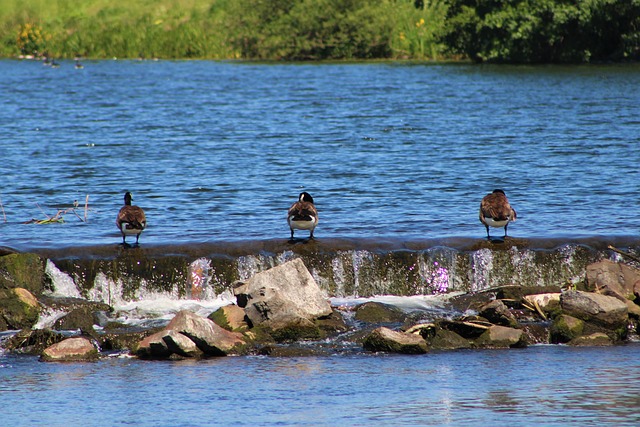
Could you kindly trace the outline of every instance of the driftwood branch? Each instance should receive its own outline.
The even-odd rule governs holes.
[[[85,200],[84,213],[84,219],[80,216],[76,210],[80,206],[77,200],[74,201],[74,206],[70,208],[64,209],[59,209],[55,215],[51,216],[47,215],[37,202],[36,204],[46,218],[39,220],[34,218],[28,221],[24,222],[24,224],[28,224],[32,223],[39,224],[60,223],[64,223],[64,215],[69,213],[73,213],[79,220],[86,223],[88,219],[88,211],[90,210],[88,206],[89,195],[87,195]]]

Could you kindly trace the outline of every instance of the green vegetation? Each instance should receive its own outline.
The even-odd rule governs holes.
[[[519,63],[568,63],[640,60],[640,0],[515,0],[499,1],[491,0],[453,0],[448,10],[446,34],[443,39],[452,52],[463,54],[476,61]]]
[[[180,58],[290,60],[409,59],[418,60],[465,58],[480,61],[525,63],[640,60],[640,0],[269,0],[82,0],[3,0],[0,10],[0,57],[33,56],[111,58]]]
[[[440,0],[434,0],[432,7],[416,7],[413,0],[136,0],[115,2],[111,0],[87,0],[80,2],[69,0],[4,0],[0,13],[0,56],[9,57],[24,55],[63,57],[70,58],[77,56],[96,58],[152,58],[260,59],[279,60],[391,58],[398,57],[418,59],[437,58],[442,49],[436,40],[436,33],[442,26],[446,9]]]

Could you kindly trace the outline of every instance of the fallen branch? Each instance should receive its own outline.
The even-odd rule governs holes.
[[[37,224],[64,223],[64,215],[69,213],[73,213],[79,220],[83,222],[87,222],[89,208],[88,205],[89,195],[87,195],[85,200],[84,213],[84,219],[80,216],[76,210],[80,206],[77,200],[74,201],[74,206],[70,208],[66,209],[59,209],[55,215],[51,216],[47,215],[37,202],[36,204],[38,207],[46,217],[46,219],[32,219],[28,221],[24,222],[24,224],[30,224],[32,223]]]
[[[1,197],[0,198],[0,207],[2,211],[3,217],[5,224],[7,221],[6,216],[2,202]]]
[[[613,251],[617,253],[633,260],[637,262],[640,262],[640,258],[636,256],[618,249],[614,247],[611,245],[609,245],[608,248]]]

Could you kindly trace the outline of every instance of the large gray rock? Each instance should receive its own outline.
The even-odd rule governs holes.
[[[275,330],[288,327],[292,324],[298,324],[302,319],[311,321],[328,316],[332,313],[332,309],[326,297],[309,272],[301,259],[296,259],[255,275],[246,282],[236,284],[234,290],[239,306],[244,308],[247,316],[253,326],[261,325]]]
[[[510,327],[518,327],[518,322],[515,317],[504,303],[502,300],[494,300],[482,306],[478,314],[495,324]]]
[[[614,297],[589,292],[577,291],[567,291],[562,294],[560,300],[562,310],[569,315],[583,320],[589,322],[593,322],[602,326],[615,329],[623,327],[626,328],[628,321],[628,309],[627,304]]]
[[[241,334],[226,330],[207,318],[202,317],[188,310],[184,310],[177,313],[176,315],[165,328],[167,330],[174,330],[184,335],[194,342],[199,349],[206,355],[213,356],[224,356],[237,351],[245,342]]]
[[[366,337],[363,343],[364,348],[369,351],[380,352],[386,352],[408,354],[425,354],[428,350],[426,341],[419,335],[395,331],[385,327],[379,327]]]
[[[89,339],[82,337],[78,337],[74,338],[68,338],[45,349],[40,357],[44,361],[81,361],[94,360],[98,358],[98,351]]]

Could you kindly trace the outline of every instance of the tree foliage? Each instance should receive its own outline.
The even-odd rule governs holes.
[[[640,0],[449,0],[445,34],[442,39],[452,53],[464,54],[476,61],[523,63],[565,63],[636,60],[640,59]]]

